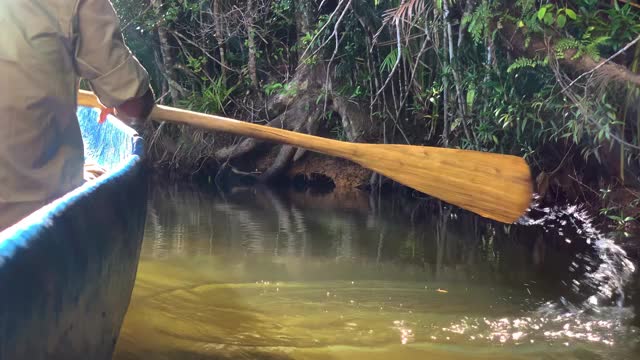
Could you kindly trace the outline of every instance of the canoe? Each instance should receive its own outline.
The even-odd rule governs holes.
[[[138,265],[146,214],[147,181],[144,169],[143,140],[135,131],[112,117],[102,124],[98,124],[98,109],[79,107],[77,112],[83,135],[86,156],[108,170],[107,174],[72,191],[39,209],[17,224],[0,233],[0,360],[77,359],[106,360],[111,358],[131,296]]]

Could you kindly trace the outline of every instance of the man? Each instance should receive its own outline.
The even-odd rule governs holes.
[[[147,73],[125,45],[119,27],[119,21],[109,0],[1,0],[0,8],[0,231],[18,221],[43,205],[82,184],[84,159],[83,144],[76,113],[79,78],[86,78],[104,106],[116,109],[116,115],[122,118],[146,119],[152,109],[154,100]]]

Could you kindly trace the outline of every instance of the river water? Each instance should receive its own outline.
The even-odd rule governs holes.
[[[117,347],[114,360],[155,359],[178,360],[207,359],[328,359],[640,359],[640,330],[630,324],[634,314],[621,287],[634,268],[619,250],[597,237],[585,235],[584,224],[571,229],[566,220],[556,213],[543,215],[558,224],[541,226],[539,221],[527,220],[528,226],[486,223],[473,216],[412,199],[371,197],[364,193],[315,195],[302,191],[279,191],[262,188],[239,188],[223,192],[207,192],[189,185],[155,186],[150,197],[147,227],[133,296]]]

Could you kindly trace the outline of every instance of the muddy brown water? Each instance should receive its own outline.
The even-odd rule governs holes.
[[[313,195],[305,192],[277,191],[264,188],[239,188],[225,192],[214,192],[187,185],[155,186],[150,198],[146,232],[133,296],[117,347],[114,360],[162,359],[171,360],[214,359],[550,359],[640,359],[640,331],[629,323],[634,313],[624,300],[629,296],[614,288],[610,299],[593,297],[605,285],[585,285],[594,277],[609,285],[620,279],[621,259],[612,259],[611,269],[598,265],[609,264],[581,235],[560,229],[486,223],[471,215],[427,207],[419,200],[372,197],[364,193]]]

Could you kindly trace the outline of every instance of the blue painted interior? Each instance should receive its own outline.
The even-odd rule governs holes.
[[[111,117],[110,120],[102,124],[98,124],[99,110],[92,108],[80,107],[77,112],[80,125],[83,132],[83,139],[85,146],[85,158],[95,161],[103,167],[109,170],[112,170],[119,166],[133,154],[143,156],[143,145],[141,140],[135,131],[129,127]]]
[[[98,110],[79,107],[77,114],[83,133],[86,156],[110,171],[95,181],[87,183],[40,209],[14,226],[0,233],[0,359],[110,359],[129,302],[137,268],[146,212],[146,181],[143,160],[143,141],[133,130],[111,117],[103,125],[97,124]]]

